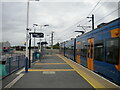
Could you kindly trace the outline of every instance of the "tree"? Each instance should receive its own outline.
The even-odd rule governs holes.
[[[57,44],[53,45],[53,49],[59,49],[59,43],[55,43]]]

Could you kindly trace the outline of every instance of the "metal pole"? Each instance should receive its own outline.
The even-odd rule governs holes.
[[[52,32],[51,41],[51,45],[53,49],[53,33],[55,32]]]
[[[40,54],[41,52],[41,38],[40,40]],[[42,30],[42,25],[40,25],[40,30]]]
[[[25,72],[28,72],[28,32],[29,28],[28,30],[29,20],[29,0],[28,0],[27,5],[27,22],[26,35],[26,58],[25,59],[26,63],[25,68]]]
[[[94,30],[94,15],[92,13],[92,30]]]
[[[51,42],[50,38],[50,34],[49,37],[49,46],[50,44],[50,40]]]
[[[35,36],[34,38],[34,53],[35,51]],[[33,25],[34,29],[34,34],[35,32],[35,27]]]
[[[40,54],[41,52],[41,38],[40,40]]]
[[[52,30],[51,39],[51,53],[53,53],[53,34],[54,32]]]
[[[30,35],[29,44],[29,69],[31,66],[31,33],[28,35]]]
[[[92,14],[92,17],[88,17],[86,18],[91,18],[92,20],[92,30],[94,30],[94,14]],[[90,19],[89,23],[91,21]]]
[[[45,51],[44,54],[46,54],[46,45],[45,43],[45,48],[44,51]],[[45,36],[45,41],[46,43],[46,34]]]

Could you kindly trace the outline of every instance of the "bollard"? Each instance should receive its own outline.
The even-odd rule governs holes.
[[[25,71],[27,74],[28,70],[28,57],[26,57],[25,60]]]
[[[6,76],[7,74],[5,62],[6,64],[6,61],[0,61],[0,76]]]
[[[25,67],[25,55],[23,55],[21,61],[22,59],[23,65],[21,65]]]
[[[18,56],[18,70],[20,67],[20,56]]]
[[[40,59],[40,53],[37,53],[37,59]]]
[[[39,61],[41,58],[42,54],[40,52],[39,55]]]
[[[34,63],[34,53],[32,53],[32,63]]]
[[[37,59],[37,52],[35,52],[35,62]]]
[[[9,66],[9,75],[11,72],[11,58],[8,58]]]

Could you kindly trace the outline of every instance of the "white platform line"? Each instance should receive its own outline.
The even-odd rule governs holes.
[[[16,73],[17,75],[21,74],[21,71],[22,73],[25,69],[24,67],[23,69]]]
[[[4,87],[5,88],[11,88],[18,80],[24,76],[24,74],[20,74],[19,76],[14,79],[14,80]]]
[[[69,59],[71,61],[76,64],[80,65],[80,66],[94,74],[103,79],[114,85],[119,88],[120,88],[120,86],[119,86],[116,84],[112,82],[101,76],[92,71],[87,68],[86,68],[83,66]]]
[[[119,86],[116,84],[112,82],[101,76],[92,71],[87,68],[86,68],[83,66],[73,61],[72,60],[65,57],[67,59],[80,66],[94,74],[103,79],[114,85],[119,88],[120,88],[120,86]],[[63,57],[64,57],[64,56],[63,55]]]

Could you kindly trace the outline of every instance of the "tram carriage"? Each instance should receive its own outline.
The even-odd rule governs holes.
[[[78,63],[91,70],[95,72],[100,74],[100,75],[105,77],[106,78],[119,85],[120,85],[120,18],[117,19],[112,21],[108,23],[104,24],[104,26],[99,25],[96,29],[82,35],[78,36],[75,38],[68,41],[64,42],[61,44],[62,48],[62,53],[67,57]]]

